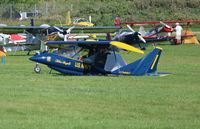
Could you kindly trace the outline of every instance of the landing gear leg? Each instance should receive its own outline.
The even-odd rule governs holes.
[[[52,68],[49,72],[50,75],[52,71]]]
[[[34,66],[34,71],[39,74],[41,71],[41,69],[38,63],[37,62],[35,68]]]
[[[28,51],[27,55],[30,55],[30,52],[32,51]]]

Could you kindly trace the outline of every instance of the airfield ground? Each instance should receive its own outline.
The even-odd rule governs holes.
[[[5,64],[0,66],[0,129],[104,129],[178,129],[200,129],[200,45],[159,45],[164,49],[158,67],[158,71],[169,72],[174,74],[163,77],[145,77],[123,76],[63,76],[54,71],[53,74],[48,74],[49,70],[46,66],[42,66],[42,70],[41,74],[35,74],[33,70],[35,64],[27,59],[31,56],[24,56],[24,52],[18,52],[16,56],[7,56]],[[129,62],[141,55],[137,54],[127,53],[124,56]],[[152,46],[148,46],[146,53],[152,50]]]

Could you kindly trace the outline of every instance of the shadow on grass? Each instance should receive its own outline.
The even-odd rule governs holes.
[[[55,73],[48,73],[51,74],[51,75],[56,77],[59,76],[68,77],[66,76],[75,77],[118,77],[123,75],[115,75],[111,74],[105,75],[100,74],[98,75],[90,75],[92,74],[84,75],[75,75],[69,74]]]

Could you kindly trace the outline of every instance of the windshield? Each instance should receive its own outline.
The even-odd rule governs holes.
[[[53,53],[66,58],[72,58],[76,60],[82,60],[88,57],[89,53],[89,49],[84,49],[80,47],[76,46],[69,46],[71,47],[64,48],[57,50],[53,51]]]
[[[86,22],[88,22],[88,20],[84,18],[75,18],[73,21],[73,23]]]
[[[82,18],[77,21],[79,22],[88,22],[86,19]]]
[[[71,46],[57,50],[53,51],[53,53],[63,57],[66,57],[75,58],[76,53],[80,51],[81,48],[80,48],[76,46]]]

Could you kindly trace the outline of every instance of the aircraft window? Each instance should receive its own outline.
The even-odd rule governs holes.
[[[80,51],[80,48],[78,47],[73,46],[71,47],[64,48],[57,50],[59,51],[56,51],[52,52],[60,56],[73,58],[77,58],[77,57],[73,55],[77,55],[75,54]]]
[[[87,20],[85,19],[79,19],[78,22],[87,22]]]
[[[81,49],[80,51],[75,54],[75,56],[77,56],[79,60],[83,60],[87,58],[88,58],[89,52],[89,50],[87,49]]]

